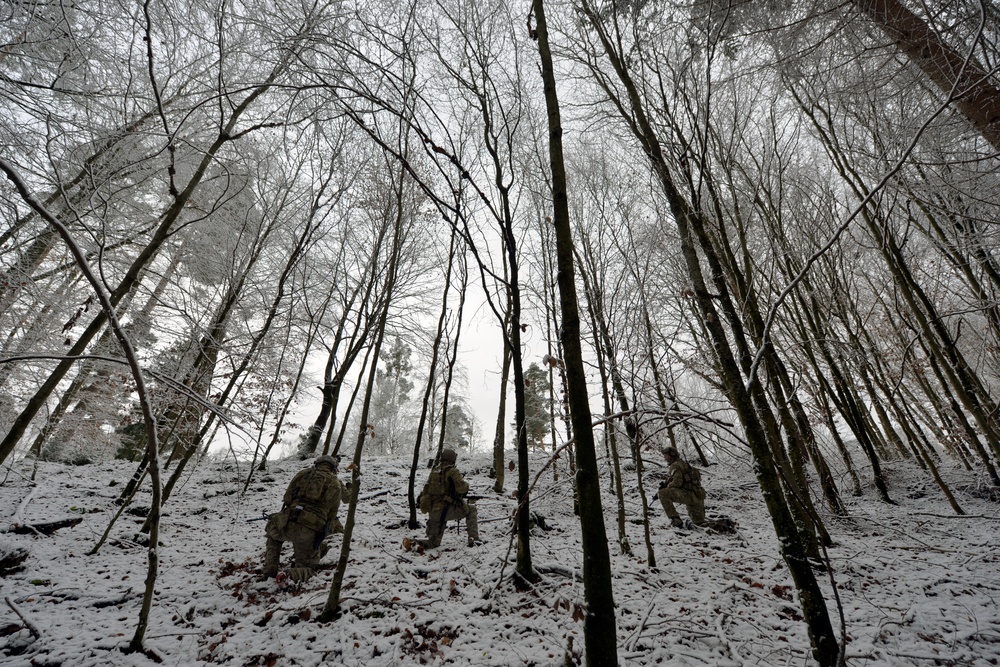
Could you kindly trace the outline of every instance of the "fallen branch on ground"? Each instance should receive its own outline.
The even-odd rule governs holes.
[[[8,532],[19,534],[39,534],[50,535],[56,531],[63,528],[76,526],[83,521],[82,516],[73,518],[35,524],[16,524],[12,525]]]

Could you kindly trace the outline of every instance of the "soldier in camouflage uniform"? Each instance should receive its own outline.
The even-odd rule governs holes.
[[[443,449],[438,464],[434,467],[418,499],[421,511],[428,514],[425,540],[417,540],[424,548],[435,548],[439,546],[448,520],[466,519],[469,547],[481,544],[478,527],[478,515],[476,506],[468,502],[465,497],[469,490],[469,485],[455,466],[458,454],[452,449]]]
[[[700,473],[680,457],[676,448],[668,447],[662,451],[669,466],[666,479],[660,484],[658,496],[672,527],[678,528],[684,525],[673,503],[684,504],[692,523],[700,526],[705,525],[705,511],[704,500],[706,495],[700,479]]]
[[[280,512],[270,515],[265,530],[267,536],[263,570],[265,577],[277,577],[282,546],[285,541],[291,542],[293,547],[293,567],[285,572],[288,579],[298,582],[304,581],[311,577],[319,561],[329,548],[323,541],[328,534],[343,532],[343,528],[338,519],[337,514],[342,498],[346,497],[347,489],[336,475],[337,461],[333,456],[320,456],[310,468],[300,471],[288,485],[283,498],[283,506]]]

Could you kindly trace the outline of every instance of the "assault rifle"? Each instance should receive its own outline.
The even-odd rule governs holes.
[[[245,520],[247,523],[259,521],[266,521],[270,518],[270,514],[262,510],[261,516]]]

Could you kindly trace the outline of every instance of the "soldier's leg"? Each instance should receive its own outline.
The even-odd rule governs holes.
[[[673,503],[675,490],[665,487],[658,490],[658,497],[667,517],[671,519],[671,520],[675,518],[679,519],[679,514]]]
[[[273,577],[277,574],[280,561],[280,557],[283,541],[267,537],[263,566],[263,575],[267,577]]]
[[[691,522],[697,525],[703,525],[704,521],[704,502],[695,493],[682,489],[669,489],[668,497],[674,503],[683,504],[687,511]]]
[[[435,548],[440,545],[445,525],[445,509],[439,510],[431,510],[428,515],[426,530],[426,539],[421,541],[425,548]]]
[[[315,568],[318,564],[320,557],[320,553],[316,545],[317,532],[311,529],[300,526],[296,526],[288,530],[288,536],[293,546],[293,568]]]
[[[469,543],[480,541],[480,537],[478,523],[478,510],[475,504],[467,503],[466,506],[466,524]]]
[[[700,526],[705,525],[705,511],[704,500],[699,498],[695,494],[691,494],[692,496],[691,500],[687,505],[687,510],[692,523]]]
[[[263,574],[267,577],[276,576],[280,562],[280,555],[285,537],[284,532],[287,526],[287,517],[281,512],[270,515],[265,525],[266,545],[263,566]]]

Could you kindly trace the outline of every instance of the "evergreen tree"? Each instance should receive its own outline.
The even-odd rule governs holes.
[[[551,388],[547,371],[543,369],[536,363],[532,363],[525,371],[525,420],[528,442],[535,447],[542,447],[546,438],[551,431],[550,409],[551,405]]]
[[[412,442],[405,435],[403,420],[403,409],[409,401],[409,393],[414,386],[409,377],[412,371],[411,348],[398,337],[394,337],[390,347],[380,353],[380,367],[377,372],[375,388],[372,399],[372,413],[370,421],[375,428],[374,434],[373,451],[381,453],[394,453],[399,451],[402,444]]]

